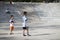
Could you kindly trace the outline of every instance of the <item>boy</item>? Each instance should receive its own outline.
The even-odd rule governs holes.
[[[22,20],[23,18],[23,36],[27,36],[25,35],[25,31],[27,31],[27,35],[30,36],[32,35],[29,35],[29,31],[26,23],[27,21],[27,12],[24,12],[23,15]]]

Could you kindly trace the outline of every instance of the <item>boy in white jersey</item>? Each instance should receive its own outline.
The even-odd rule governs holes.
[[[10,19],[9,23],[10,21],[10,34],[12,34],[12,32],[14,29],[14,19],[13,21],[14,17],[15,16],[11,15]]]
[[[23,15],[22,20],[23,18],[23,36],[27,36],[25,35],[25,31],[27,31],[27,35],[30,36],[32,35],[29,35],[29,32],[27,24],[26,25],[27,19],[27,12],[24,12]]]

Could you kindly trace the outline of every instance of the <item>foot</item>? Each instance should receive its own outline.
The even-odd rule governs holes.
[[[11,32],[10,35],[12,34]]]
[[[10,33],[10,35],[11,35],[15,33]]]
[[[26,35],[30,36],[32,35],[28,34]]]
[[[24,33],[23,36],[26,36]]]

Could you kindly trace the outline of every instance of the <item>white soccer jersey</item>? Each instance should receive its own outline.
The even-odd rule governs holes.
[[[26,22],[27,18],[24,16],[22,17],[23,21],[23,27],[27,26]]]

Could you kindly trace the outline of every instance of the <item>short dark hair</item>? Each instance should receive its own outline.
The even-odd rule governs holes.
[[[10,16],[13,17],[13,15]]]
[[[23,14],[26,15],[27,13],[25,10]]]
[[[13,17],[13,15],[9,16],[12,17]]]

